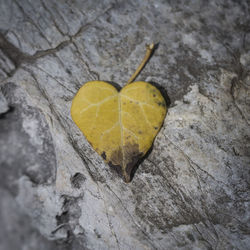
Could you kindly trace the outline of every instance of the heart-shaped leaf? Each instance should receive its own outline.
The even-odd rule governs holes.
[[[101,81],[91,81],[83,85],[78,92],[72,102],[71,113],[72,118],[95,150],[99,153],[108,164],[124,177],[125,181],[129,182],[131,178],[131,171],[136,164],[147,152],[150,148],[162,124],[167,111],[165,101],[159,90],[151,84],[144,82],[134,82],[125,86],[120,92],[109,83]]]

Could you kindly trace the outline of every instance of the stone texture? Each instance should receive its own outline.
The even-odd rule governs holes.
[[[1,228],[0,249],[60,249],[246,249],[250,247],[249,224],[250,108],[250,66],[249,1],[110,1],[32,1],[0,0],[0,77],[1,81],[0,104],[0,182],[1,202],[0,210]],[[138,65],[145,52],[145,44],[153,41],[160,45],[138,79],[154,83],[161,89],[170,105],[164,124],[155,141],[153,149],[139,166],[131,183],[125,184],[102,160],[93,150],[71,119],[70,114],[71,99],[84,82],[97,79],[115,82],[122,87]]]

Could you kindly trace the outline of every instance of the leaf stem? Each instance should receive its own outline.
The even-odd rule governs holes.
[[[138,68],[137,68],[135,72],[128,81],[127,84],[129,84],[134,81],[134,80],[138,75],[146,64],[151,56],[155,46],[153,42],[152,44],[148,45],[146,45],[146,50],[147,48],[145,56]]]

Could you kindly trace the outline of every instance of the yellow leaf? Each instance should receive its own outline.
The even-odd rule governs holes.
[[[150,148],[158,132],[162,125],[167,110],[165,101],[159,90],[150,84],[145,82],[134,82],[125,86],[120,92],[109,83],[101,81],[90,81],[82,86],[72,101],[71,114],[72,118],[92,146],[103,158],[108,164],[124,177],[125,181],[129,182],[131,178],[131,171],[136,164],[147,152]]]

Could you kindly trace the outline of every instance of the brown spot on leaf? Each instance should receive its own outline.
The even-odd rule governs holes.
[[[122,168],[123,162],[122,149],[120,148],[117,150],[113,151],[111,155],[110,160],[108,163],[108,164],[111,168],[113,170],[121,177],[123,177],[123,166]]]
[[[113,165],[118,165],[122,166],[122,158],[123,160],[122,150],[120,146],[118,149],[118,150],[113,151],[111,155],[110,160],[111,161]]]
[[[162,107],[160,106],[165,107],[166,107],[166,105],[164,101],[160,102],[156,102],[158,106]]]
[[[124,181],[128,183],[129,182],[131,181],[131,173],[133,169],[141,158],[143,157],[144,153],[140,152],[139,150],[139,146],[138,144],[134,144],[128,143],[123,147],[123,151],[120,148],[112,153],[111,156],[110,160],[108,164],[119,176],[123,177]],[[122,155],[122,151],[124,154],[124,156]],[[123,159],[124,157],[124,162],[123,163]]]
[[[130,182],[131,178],[131,173],[133,169],[138,162],[142,157],[145,154],[139,151],[139,145],[137,144],[133,144],[129,143],[124,146],[124,156],[125,162],[124,171],[125,169],[124,177],[126,182]]]
[[[101,155],[104,160],[106,160],[106,153],[104,151]]]

